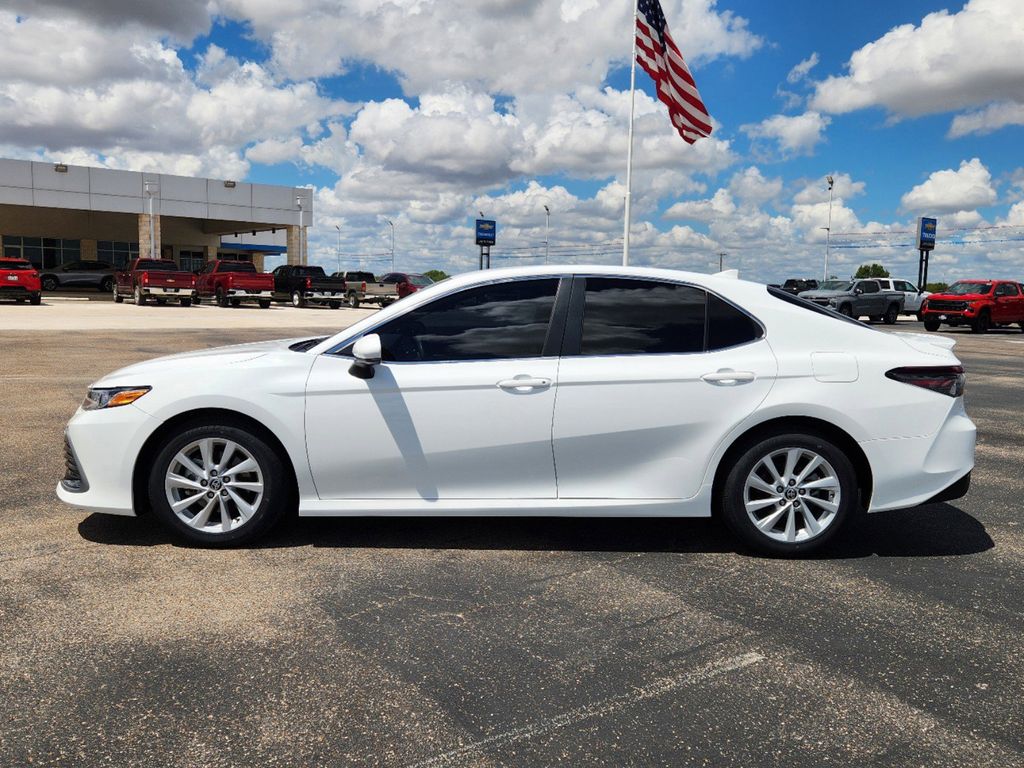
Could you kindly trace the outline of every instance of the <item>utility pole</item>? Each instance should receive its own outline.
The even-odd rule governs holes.
[[[719,252],[719,272],[724,271],[724,257],[728,255],[727,253],[723,252]]]
[[[544,208],[546,216],[545,235],[545,264],[548,264],[549,260],[549,236],[550,214],[549,206],[545,204]]]
[[[395,269],[395,227],[393,223],[390,219],[386,219],[386,223],[390,225],[391,229],[391,267],[392,273]]]
[[[830,174],[826,178],[828,185],[829,196],[828,219],[828,224],[826,228],[826,251],[825,260],[823,281],[829,280],[828,268],[830,252],[830,244],[831,222],[833,195],[834,179]]]
[[[337,243],[336,254],[338,270],[340,272],[342,271],[341,264],[341,231],[339,225],[335,225],[335,230],[336,228],[338,234],[337,239]]]

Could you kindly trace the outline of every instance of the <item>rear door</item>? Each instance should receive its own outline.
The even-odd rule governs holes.
[[[698,494],[711,454],[725,435],[763,401],[775,381],[778,366],[758,322],[725,300],[700,288],[674,282],[618,277],[576,277],[559,372],[559,385],[553,425],[553,443],[560,498],[653,499],[686,499]]]
[[[1024,309],[1017,284],[1010,282],[1002,282],[996,286],[994,296],[995,300],[992,312],[992,320],[998,323],[1011,323],[1019,321],[1024,317]]]

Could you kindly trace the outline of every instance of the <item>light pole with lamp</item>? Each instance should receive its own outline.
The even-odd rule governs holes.
[[[829,280],[828,270],[830,251],[830,244],[831,222],[833,195],[834,179],[830,174],[826,178],[828,186],[829,196],[828,221],[828,225],[824,228],[826,231],[826,249],[823,281]]]
[[[341,272],[341,231],[339,225],[335,225],[338,235],[337,240],[336,257],[337,259],[338,271]]]
[[[391,261],[392,273],[395,269],[395,227],[393,223],[390,219],[385,219],[386,223],[391,226]]]
[[[549,237],[550,215],[550,208],[545,203],[544,208],[546,216],[545,233],[545,264],[549,263]]]

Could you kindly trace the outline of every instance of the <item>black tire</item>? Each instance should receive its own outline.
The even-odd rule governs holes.
[[[241,299],[235,298],[231,298],[229,301],[231,307],[236,308],[241,307]]]
[[[194,293],[192,299],[192,304],[198,306],[202,304],[202,298],[198,293]]]
[[[190,307],[192,304],[192,298],[182,298],[179,302],[181,307]]]
[[[107,293],[112,292],[114,284],[114,281],[112,277],[104,277],[101,282],[98,289],[100,292]]]
[[[41,294],[37,293],[30,294],[29,301],[30,305],[35,305],[37,306],[41,304]]]
[[[18,304],[23,304],[26,302],[26,298],[16,298],[15,301]]]
[[[139,306],[146,305],[148,297],[142,293],[141,287],[136,286],[134,290],[134,303]]]
[[[854,317],[851,305],[849,304],[843,304],[838,308],[838,312],[843,315],[850,318]]]
[[[256,540],[267,533],[283,516],[295,507],[294,492],[290,476],[281,457],[263,438],[246,428],[225,424],[188,425],[166,442],[152,463],[147,485],[151,509],[162,524],[175,533],[193,543],[209,547],[225,547],[245,544]],[[222,533],[209,533],[192,527],[179,518],[171,508],[164,486],[165,478],[176,455],[191,444],[205,438],[232,441],[250,453],[259,465],[263,480],[263,496],[252,516],[242,525]],[[210,517],[220,520],[220,512],[216,505]],[[237,507],[229,511],[229,516],[238,520]]]
[[[883,316],[877,315],[873,315],[875,316],[869,316],[869,320],[874,323],[878,323],[883,321]]]
[[[229,306],[228,300],[222,288],[217,288],[215,294],[215,299],[217,306],[224,308]]]
[[[824,545],[836,535],[847,521],[859,511],[860,503],[856,471],[844,451],[822,436],[814,434],[790,433],[762,439],[747,446],[733,463],[717,494],[718,507],[716,511],[732,532],[746,544],[759,552],[780,556],[796,556],[809,553]],[[804,540],[780,541],[772,538],[757,527],[746,510],[744,497],[747,478],[762,460],[778,451],[786,451],[794,448],[806,450],[818,455],[831,466],[839,486],[839,504],[831,520],[821,532]],[[803,509],[817,509],[824,516],[823,507],[809,506],[805,500],[809,492],[794,497],[793,505],[794,528],[806,534],[808,529],[801,512],[796,511],[795,505],[802,503]],[[770,529],[785,524],[786,511]],[[794,474],[799,474],[802,465],[798,463]],[[786,493],[789,485],[780,485]],[[763,509],[776,510],[773,505]],[[778,467],[782,474],[785,467]]]
[[[334,310],[338,309],[342,306],[340,301],[332,301],[330,302],[329,303],[329,307]]]
[[[119,304],[124,302],[124,297],[120,294],[115,283],[114,290],[114,302]]]
[[[940,321],[936,320],[926,319],[924,322],[924,327],[926,331],[933,332],[938,331],[941,325]]]
[[[298,308],[302,308],[306,306],[306,302],[305,298],[301,292],[296,290],[291,293],[291,300],[292,306]]]
[[[1018,323],[1019,327],[1022,332],[1024,332],[1024,321]]]
[[[157,305],[162,306],[166,306],[167,304],[167,299],[165,298],[157,298],[156,301]]]
[[[354,309],[360,307],[360,301],[358,295],[354,292],[350,292],[347,297],[348,306]]]
[[[972,333],[979,334],[986,334],[991,327],[991,319],[988,311],[983,310],[971,323],[970,327]]]
[[[899,316],[899,304],[891,304],[888,308],[883,320],[885,324],[890,325],[896,324]]]
[[[258,306],[262,309],[269,309],[271,306],[271,300],[267,299],[268,300],[258,300]]]
[[[57,290],[59,286],[59,282],[57,278],[51,275],[45,275],[42,277],[41,284],[42,290],[48,291],[48,292]]]

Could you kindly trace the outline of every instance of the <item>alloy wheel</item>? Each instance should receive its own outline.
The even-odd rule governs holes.
[[[786,543],[802,542],[818,537],[833,523],[840,508],[841,492],[839,477],[830,463],[817,452],[804,448],[788,448],[774,451],[756,463],[745,481],[743,500],[748,517],[762,534],[773,540]]]
[[[252,453],[238,443],[228,439],[211,437],[194,441],[183,448],[172,458],[165,475],[164,486],[166,497],[172,511],[183,523],[198,531],[211,534],[227,533],[243,526],[255,515],[263,499],[265,487],[263,471]]]

